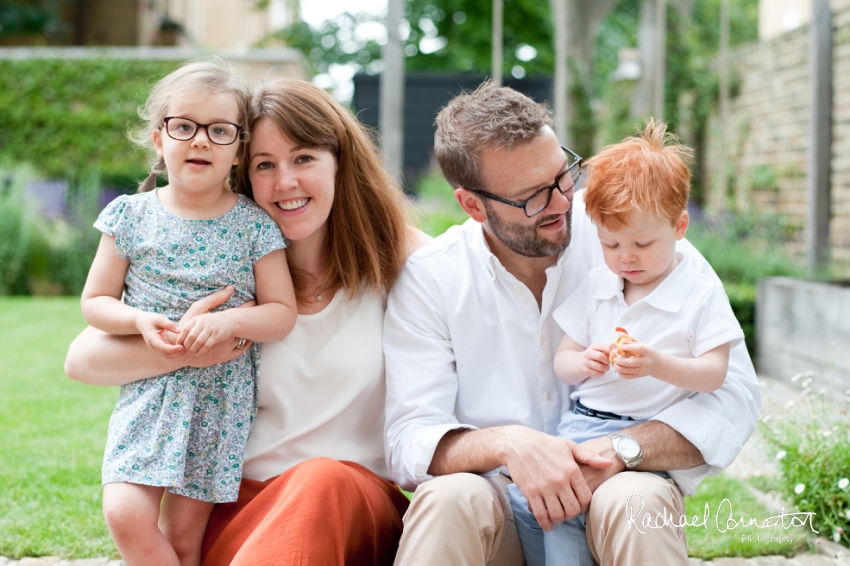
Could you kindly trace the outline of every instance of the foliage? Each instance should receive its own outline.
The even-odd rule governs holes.
[[[0,38],[7,36],[42,34],[50,38],[59,38],[68,32],[67,27],[62,20],[62,10],[71,2],[68,0],[5,0],[0,5]]]
[[[772,276],[801,276],[805,270],[785,250],[782,244],[793,240],[799,233],[799,227],[790,223],[786,217],[771,213],[763,214],[751,212],[729,213],[715,220],[700,219],[692,221],[686,237],[699,250],[725,283],[742,283],[754,285],[761,279]]]
[[[435,169],[421,177],[414,192],[416,196],[416,214],[420,229],[430,236],[438,236],[454,225],[461,224],[467,220],[468,216],[460,207],[453,197],[453,190],[439,171]]]
[[[751,358],[755,359],[756,351],[755,318],[756,296],[756,286],[749,283],[725,283],[724,286],[726,292],[733,312],[743,331],[746,346]]]
[[[22,172],[16,176],[0,171],[0,295],[14,294],[25,288],[25,270],[30,242],[30,237],[32,229],[32,216],[24,196],[26,178],[30,177]]]
[[[491,73],[491,0],[411,0],[406,2],[403,28],[406,34],[403,39],[407,71]],[[353,64],[358,70],[373,73],[380,72],[381,45],[385,42],[385,33],[375,34],[376,27],[383,27],[380,16],[364,13],[344,13],[314,29],[302,21],[280,31],[277,36],[304,53],[317,73],[327,72],[332,64]],[[550,74],[554,63],[552,47],[552,29],[548,3],[535,0],[513,0],[504,6],[504,46],[503,71],[509,74],[516,65],[522,67],[525,74]],[[528,51],[519,52],[521,46],[532,46],[534,55],[526,61]]]
[[[0,186],[7,185],[0,192],[0,295],[53,294],[77,295],[81,292],[101,235],[92,226],[99,211],[99,179],[95,174],[75,185],[68,199],[69,210],[65,218],[49,221],[42,219],[36,223],[36,215],[24,194],[24,187],[34,174],[25,168],[0,173]]]
[[[689,523],[699,522],[700,526],[686,526],[686,534],[689,556],[705,560],[722,557],[751,557],[772,554],[791,556],[805,549],[804,539],[806,532],[801,529],[785,530],[780,526],[764,529],[753,526],[728,527],[726,520],[730,515],[736,520],[754,518],[760,523],[775,514],[761,505],[743,483],[731,476],[720,474],[705,479],[699,486],[694,496],[685,498],[685,510]],[[765,537],[787,537],[795,539],[767,544],[763,542]],[[701,526],[707,506],[709,513],[708,521]]]
[[[377,39],[363,33],[368,27],[382,26],[380,18],[376,15],[364,12],[354,14],[346,12],[332,19],[325,21],[320,28],[314,29],[308,23],[300,21],[273,34],[272,38],[279,38],[289,45],[302,51],[315,74],[327,73],[332,65],[354,64],[360,70],[376,72],[381,71],[381,46]]]
[[[118,557],[104,522],[101,510],[100,470],[108,420],[116,398],[117,389],[86,386],[68,379],[63,373],[63,363],[68,344],[85,326],[77,298],[0,298],[0,359],[4,360],[0,383],[0,482],[0,556],[19,558],[26,556],[59,556],[65,559],[79,559],[109,556]]]
[[[776,458],[781,474],[779,490],[783,496],[794,503],[800,511],[812,513],[812,525],[821,535],[846,546],[850,545],[850,440],[850,418],[847,407],[850,402],[850,389],[843,400],[844,408],[837,408],[826,398],[829,394],[825,389],[816,394],[811,390],[812,374],[798,374],[791,381],[802,381],[803,393],[799,400],[788,402],[796,406],[793,413],[781,419],[760,422],[760,430],[769,446],[769,455]]]
[[[149,155],[135,150],[124,134],[134,118],[137,107],[143,103],[153,81],[173,70],[179,62],[131,61],[113,59],[83,60],[30,59],[0,61],[0,163],[15,164],[30,163],[44,176],[80,180],[98,170],[106,184],[130,187],[148,171]]]
[[[746,344],[751,357],[755,357],[755,318],[756,286],[759,280],[771,276],[801,276],[804,272],[803,267],[789,255],[783,245],[796,237],[799,229],[788,222],[787,218],[776,214],[730,213],[714,221],[703,219],[692,220],[686,237],[703,255],[723,282],[733,310],[744,332]]]

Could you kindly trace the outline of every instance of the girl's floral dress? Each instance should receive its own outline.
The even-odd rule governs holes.
[[[102,483],[122,482],[167,487],[170,492],[209,502],[235,502],[241,479],[243,455],[256,410],[256,383],[260,354],[255,343],[246,354],[232,361],[206,368],[186,368],[123,386],[110,422],[102,472]],[[193,302],[232,284],[236,290],[223,308],[232,308],[255,298],[254,263],[267,254],[288,245],[273,221],[258,205],[240,194],[237,204],[221,217],[209,220],[188,220],[167,212],[158,199],[156,191],[117,198],[104,209],[94,227],[115,237],[115,252],[130,263],[125,282],[123,302],[141,310],[160,313],[176,322]]]

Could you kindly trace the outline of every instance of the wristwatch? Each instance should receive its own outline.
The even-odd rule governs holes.
[[[625,464],[628,469],[633,468],[642,462],[643,457],[640,445],[638,441],[630,435],[622,432],[614,432],[607,435],[612,439],[613,447],[616,454]]]

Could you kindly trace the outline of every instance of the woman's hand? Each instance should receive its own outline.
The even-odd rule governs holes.
[[[174,336],[175,342],[183,345],[187,350],[195,353],[198,358],[189,364],[194,367],[207,367],[233,359],[245,351],[252,342],[248,341],[242,342],[242,348],[237,348],[241,340],[235,336],[235,343],[225,338],[231,334],[225,329],[221,329],[215,324],[220,317],[209,316],[212,310],[226,303],[234,292],[234,287],[228,286],[197,301],[190,307],[181,319],[179,325],[182,329],[179,336]],[[257,306],[254,300],[239,306],[238,308]],[[207,334],[203,334],[206,328]],[[238,355],[232,355],[238,351]]]
[[[207,367],[228,361],[242,355],[250,344],[247,340],[240,349],[236,347],[240,341],[237,337],[214,346],[204,357],[183,351],[171,354],[162,354],[149,348],[141,335],[112,335],[87,326],[70,345],[65,364],[65,371],[70,378],[90,385],[111,386],[124,385],[136,381],[157,376],[185,367]],[[234,291],[231,286],[195,302],[187,311],[179,325],[195,316],[208,312],[227,301]],[[177,335],[166,332],[167,339],[170,343]],[[242,306],[254,306],[252,301]]]

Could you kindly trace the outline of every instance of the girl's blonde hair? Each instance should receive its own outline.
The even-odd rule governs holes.
[[[248,116],[247,109],[250,93],[247,83],[235,70],[233,65],[215,56],[208,60],[196,61],[185,64],[156,83],[143,106],[138,108],[138,114],[143,123],[140,127],[127,133],[130,140],[141,148],[154,151],[152,134],[161,128],[171,102],[177,97],[188,93],[199,98],[221,93],[232,94],[236,99],[238,110],[238,123],[244,127],[242,137],[237,143],[247,142],[247,128]],[[152,162],[151,174],[139,185],[139,192],[146,192],[156,188],[156,178],[166,171],[164,159],[157,156]],[[235,189],[238,177],[235,167],[226,180],[226,187]]]
[[[310,281],[307,275],[290,265],[296,296],[303,304],[310,284],[319,288],[344,288],[351,294],[367,290],[378,292],[388,290],[406,260],[407,230],[406,202],[402,190],[384,168],[376,145],[368,130],[346,109],[323,90],[305,81],[290,79],[275,79],[257,87],[251,99],[247,126],[252,129],[259,120],[267,119],[273,122],[285,136],[297,145],[310,148],[320,147],[329,150],[336,158],[335,194],[328,220],[328,236],[325,244],[327,267],[324,281]],[[241,174],[240,190],[253,198],[249,177],[250,155],[248,144],[244,145],[239,167]]]

